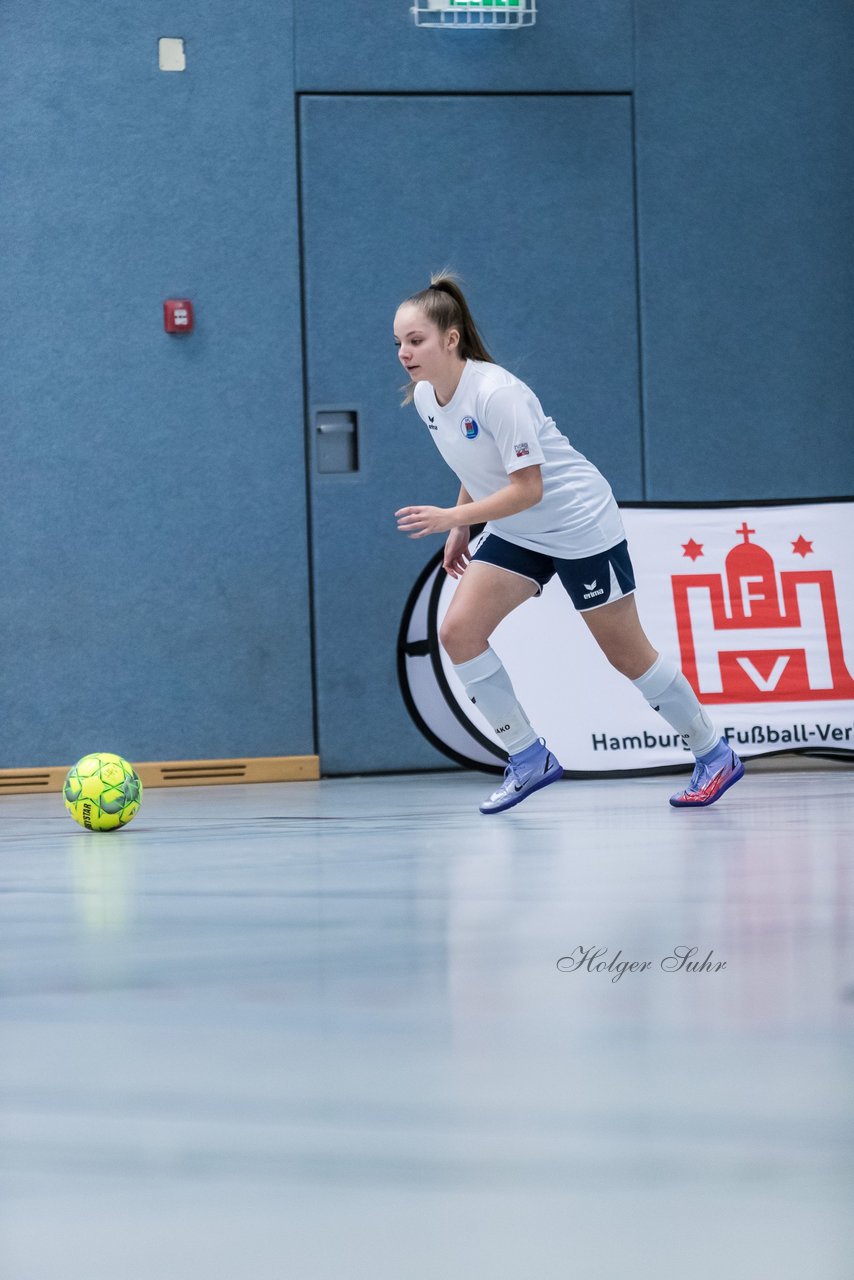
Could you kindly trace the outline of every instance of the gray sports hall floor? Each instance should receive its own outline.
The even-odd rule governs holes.
[[[851,770],[754,770],[717,807],[695,814],[669,810],[670,778],[559,783],[505,817],[481,819],[475,809],[490,780],[470,774],[149,791],[134,825],[114,836],[78,831],[55,796],[3,798],[0,864],[0,1274],[4,1280],[558,1280],[850,1280],[854,1272],[852,1105],[854,1098],[854,808]],[[605,960],[651,961],[643,972],[560,971],[557,962],[580,946],[608,948]],[[717,972],[664,972],[660,963],[682,944],[727,965]]]

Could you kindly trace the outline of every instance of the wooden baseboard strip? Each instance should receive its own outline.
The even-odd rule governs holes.
[[[267,757],[221,760],[203,760],[133,763],[145,787],[178,786],[317,780],[320,776],[319,756]],[[0,794],[27,794],[41,791],[60,792],[70,765],[33,769],[0,769]]]

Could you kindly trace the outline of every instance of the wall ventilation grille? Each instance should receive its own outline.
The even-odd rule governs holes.
[[[134,763],[144,787],[184,786],[264,782],[317,780],[320,775],[319,757],[301,756]],[[34,769],[0,769],[0,794],[22,794],[61,791],[69,765]]]

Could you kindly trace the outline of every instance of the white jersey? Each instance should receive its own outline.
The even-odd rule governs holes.
[[[609,485],[597,468],[573,447],[542,408],[534,393],[520,380],[499,365],[469,359],[450,403],[439,406],[431,383],[416,383],[413,402],[441,453],[473,500],[484,499],[507,485],[510,473],[534,464],[542,466],[543,498],[535,506],[512,516],[488,522],[485,530],[520,546],[561,558],[582,558],[611,548],[625,537],[619,510]]]

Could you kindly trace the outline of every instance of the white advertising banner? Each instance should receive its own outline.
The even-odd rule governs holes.
[[[785,750],[854,751],[854,501],[713,507],[628,507],[621,509],[637,581],[637,607],[653,646],[676,659],[718,727],[743,757]],[[531,722],[570,772],[632,771],[689,763],[691,758],[681,738],[647,704],[631,683],[610,667],[555,576],[540,598],[527,602],[499,626],[492,638]],[[490,728],[469,701],[436,637],[456,585],[438,566],[420,579],[401,631],[403,691],[421,729],[454,758],[472,764],[498,764],[503,757]]]

